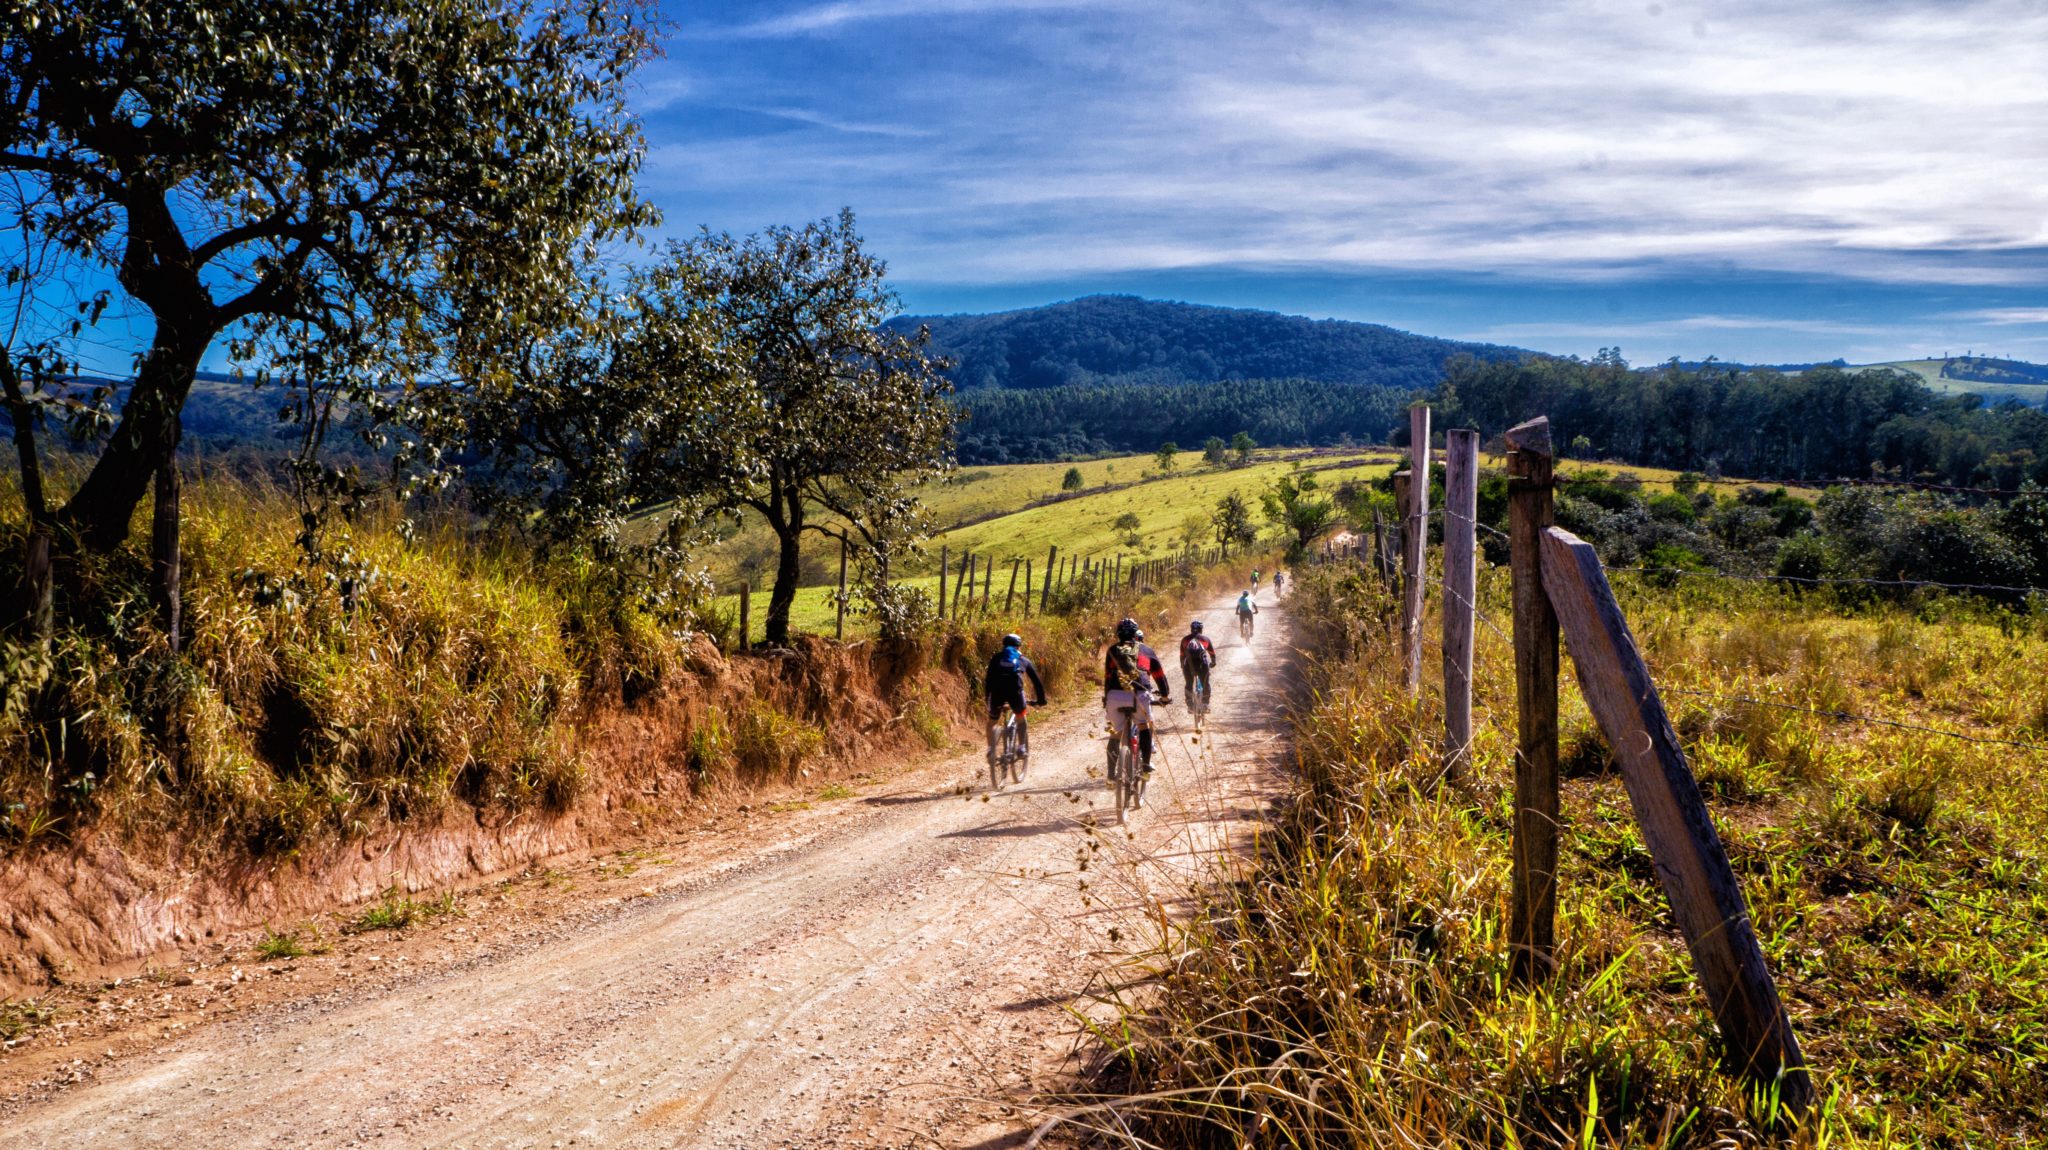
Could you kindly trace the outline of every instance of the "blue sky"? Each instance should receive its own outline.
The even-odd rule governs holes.
[[[783,0],[669,6],[674,31],[639,92],[651,148],[643,183],[675,232],[799,222],[852,206],[912,311],[994,311],[1105,290],[1389,323],[1412,330],[1583,354],[1616,343],[1637,363],[1678,355],[1771,362],[1846,357],[1855,363],[1971,350],[2048,361],[2048,6],[2038,2],[1670,3],[1241,3],[1230,0]]]

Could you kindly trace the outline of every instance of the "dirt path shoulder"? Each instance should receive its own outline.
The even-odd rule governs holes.
[[[1062,1075],[1087,998],[1157,906],[1177,904],[1260,818],[1278,787],[1288,635],[1269,598],[1255,639],[1241,641],[1221,600],[1208,613],[1220,652],[1216,705],[1199,735],[1177,701],[1160,712],[1161,752],[1147,808],[1116,827],[1101,779],[1100,715],[1082,708],[1035,724],[1031,777],[993,796],[976,753],[848,799],[691,835],[595,864],[575,876],[582,898],[546,874],[496,895],[471,916],[397,936],[355,936],[331,955],[110,986],[91,1008],[116,1013],[158,999],[173,1006],[140,1027],[104,1026],[104,1040],[0,1062],[0,1147],[1002,1146],[1019,1144],[1037,1112],[1032,1101]],[[222,1011],[219,1006],[265,987],[259,1004]]]

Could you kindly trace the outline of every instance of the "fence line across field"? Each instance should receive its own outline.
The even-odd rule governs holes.
[[[1978,736],[1931,726],[1910,723],[1836,709],[1815,708],[1740,695],[1724,695],[1686,688],[1663,687],[1663,693],[1706,699],[1712,701],[1804,713],[1845,722],[1857,722],[1937,735],[1969,743],[2004,746],[2048,753],[2048,745],[1994,737]]]
[[[1618,566],[1607,568],[1611,572],[1703,578],[1713,578],[1751,582],[1772,582],[1819,586],[1843,585],[1848,586],[1927,587],[1951,590],[2009,593],[2023,595],[2048,594],[2048,588],[2010,585],[1959,583],[1930,580],[1887,579],[1852,577],[1815,577],[1772,574],[1748,574],[1665,567]]]
[[[1948,493],[1977,494],[2011,497],[2029,494],[2048,494],[2048,489],[2024,487],[2014,489],[1948,484],[1930,481],[1837,478],[1827,479],[1775,479],[1709,478],[1695,475],[1691,480],[1699,485],[1764,489],[1779,488],[1824,489],[1831,487],[1859,487],[1924,490]],[[1557,476],[1559,485],[1607,485],[1622,474],[1646,482],[1676,482],[1672,480],[1642,480],[1631,473],[1624,472],[1605,478],[1577,474]],[[1619,468],[1636,465],[1616,464]]]

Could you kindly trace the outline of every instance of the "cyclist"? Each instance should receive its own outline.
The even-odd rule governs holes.
[[[1191,620],[1188,634],[1181,639],[1179,645],[1180,661],[1184,682],[1184,692],[1189,699],[1193,700],[1195,683],[1199,680],[1206,696],[1211,691],[1210,674],[1215,662],[1215,650],[1212,642],[1204,633],[1203,620]]]
[[[1254,569],[1251,573],[1250,582],[1250,587],[1251,593],[1255,595],[1258,589],[1261,577],[1261,573],[1258,569]]]
[[[1259,610],[1250,590],[1241,593],[1235,609],[1242,629],[1248,629],[1253,626],[1252,621]]]
[[[1151,692],[1146,686],[1148,677],[1155,685],[1162,703],[1170,702],[1170,685],[1160,661],[1140,641],[1141,630],[1134,619],[1124,618],[1116,626],[1117,642],[1105,653],[1103,686],[1105,715],[1111,728],[1122,734],[1120,707],[1136,706],[1131,718],[1136,727],[1143,773],[1152,772],[1153,743],[1150,708]]]
[[[1286,576],[1284,570],[1276,569],[1273,575],[1273,587],[1276,598],[1283,594]]]
[[[984,691],[988,707],[988,763],[995,765],[1001,711],[1006,704],[1016,717],[1018,749],[1028,751],[1027,707],[1024,690],[1025,679],[1030,680],[1035,706],[1046,706],[1045,690],[1036,666],[1023,654],[1021,637],[1015,633],[1004,635],[1001,648],[988,664],[984,678]]]

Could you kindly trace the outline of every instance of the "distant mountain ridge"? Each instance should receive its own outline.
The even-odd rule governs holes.
[[[1096,295],[1028,309],[981,315],[904,316],[890,322],[900,330],[928,326],[937,350],[954,360],[953,380],[960,388],[1036,389],[1075,385],[1186,384],[1285,379],[1406,390],[1424,390],[1440,380],[1444,363],[1460,353],[1500,361],[1534,354],[1523,349],[1422,336],[1382,325],[1340,320],[1317,320],[1267,311],[1153,300],[1127,295]]]

